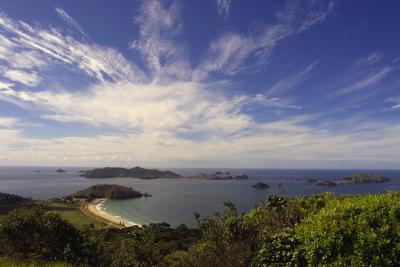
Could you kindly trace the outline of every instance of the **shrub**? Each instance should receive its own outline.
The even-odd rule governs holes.
[[[55,261],[77,262],[81,258],[83,249],[83,239],[79,231],[72,225],[68,222],[64,220],[56,212],[46,212],[38,208],[27,209],[27,207],[12,211],[4,217],[0,223],[0,236],[2,240],[2,247],[3,253],[10,255],[18,255],[27,256],[33,258],[45,259]]]
[[[296,228],[296,233],[300,241],[305,252],[305,256],[309,264],[313,265],[356,266],[399,266],[400,260],[400,195],[397,193],[388,193],[380,195],[367,195],[355,197],[347,197],[341,200],[336,199],[328,202],[326,206],[317,213],[309,216]]]

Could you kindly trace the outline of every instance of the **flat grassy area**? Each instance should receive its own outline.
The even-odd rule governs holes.
[[[26,260],[22,260],[14,258],[6,257],[0,257],[0,266],[9,267],[72,267],[74,266],[66,263],[51,263],[35,262],[31,262],[33,261],[27,262]]]
[[[86,225],[93,224],[97,226],[106,226],[107,224],[106,222],[84,211],[84,209],[81,209],[81,205],[79,202],[67,203],[63,203],[48,201],[46,201],[46,206],[48,210],[54,211],[58,213],[65,219],[69,221],[73,224],[79,227]]]

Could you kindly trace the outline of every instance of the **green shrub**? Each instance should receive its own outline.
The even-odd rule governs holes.
[[[37,208],[28,209],[22,208],[11,212],[0,221],[0,234],[2,250],[5,255],[20,255],[32,258],[45,259],[53,261],[59,261],[76,262],[81,259],[83,250],[83,239],[79,231],[72,225],[68,222],[64,220],[56,212],[45,212],[41,209]]]
[[[343,199],[335,199],[328,202],[326,206],[317,213],[309,216],[296,228],[297,237],[302,243],[306,258],[310,265],[355,266],[399,266],[400,260],[400,195],[397,193],[388,193],[380,195],[368,195],[353,197],[347,197]]]

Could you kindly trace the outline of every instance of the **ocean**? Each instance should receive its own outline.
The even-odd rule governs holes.
[[[81,167],[67,167],[65,173],[57,173],[55,167],[0,167],[0,192],[17,194],[35,199],[43,199],[66,196],[91,185],[101,183],[118,184],[128,186],[143,193],[148,192],[153,197],[127,200],[110,200],[102,207],[106,211],[123,219],[141,224],[164,222],[176,226],[182,223],[191,226],[196,226],[194,213],[198,213],[205,217],[223,209],[223,201],[228,200],[235,203],[239,212],[245,212],[252,208],[269,194],[278,194],[290,196],[305,196],[329,191],[339,194],[381,193],[387,191],[398,191],[400,187],[400,170],[310,170],[302,169],[298,170],[268,169],[169,169],[183,175],[193,175],[201,173],[213,173],[217,171],[228,171],[234,175],[248,174],[249,180],[217,180],[169,179],[142,180],[133,178],[87,179],[79,176],[79,171],[90,169]],[[374,184],[346,185],[332,187],[323,187],[304,181],[309,178],[324,179],[339,179],[359,171],[370,172],[392,178],[388,183]],[[271,187],[265,190],[258,190],[251,187],[258,181],[265,182]]]

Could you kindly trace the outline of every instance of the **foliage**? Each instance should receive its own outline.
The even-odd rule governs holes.
[[[335,199],[329,202],[321,211],[306,218],[296,229],[296,233],[303,246],[305,252],[305,256],[308,262],[313,265],[358,266],[398,266],[400,262],[400,195],[397,193],[387,193],[380,195],[369,195],[354,197],[347,197],[343,199]]]
[[[248,266],[254,267],[263,266],[400,266],[400,194],[394,193],[338,197],[330,192],[310,197],[294,198],[271,195],[246,214],[238,214],[235,205],[230,202],[225,202],[225,210],[212,217],[198,218],[199,229],[190,229],[183,225],[173,228],[166,224],[152,224],[142,227],[131,227],[122,229],[102,227],[92,224],[76,228],[53,212],[49,212],[39,207],[21,209],[10,212],[4,219],[0,220],[0,251],[4,256],[23,257],[29,261],[43,260],[51,262],[59,261],[72,263],[76,266],[116,267],[133,266],[191,267]],[[10,260],[4,257],[0,260]]]
[[[34,258],[53,260],[58,261],[77,262],[82,256],[83,246],[82,248],[83,240],[79,232],[75,227],[60,217],[57,213],[51,212],[45,212],[41,209],[37,208],[27,209],[29,208],[22,208],[10,212],[0,223],[0,228],[1,246],[3,253],[11,255],[17,254]]]

